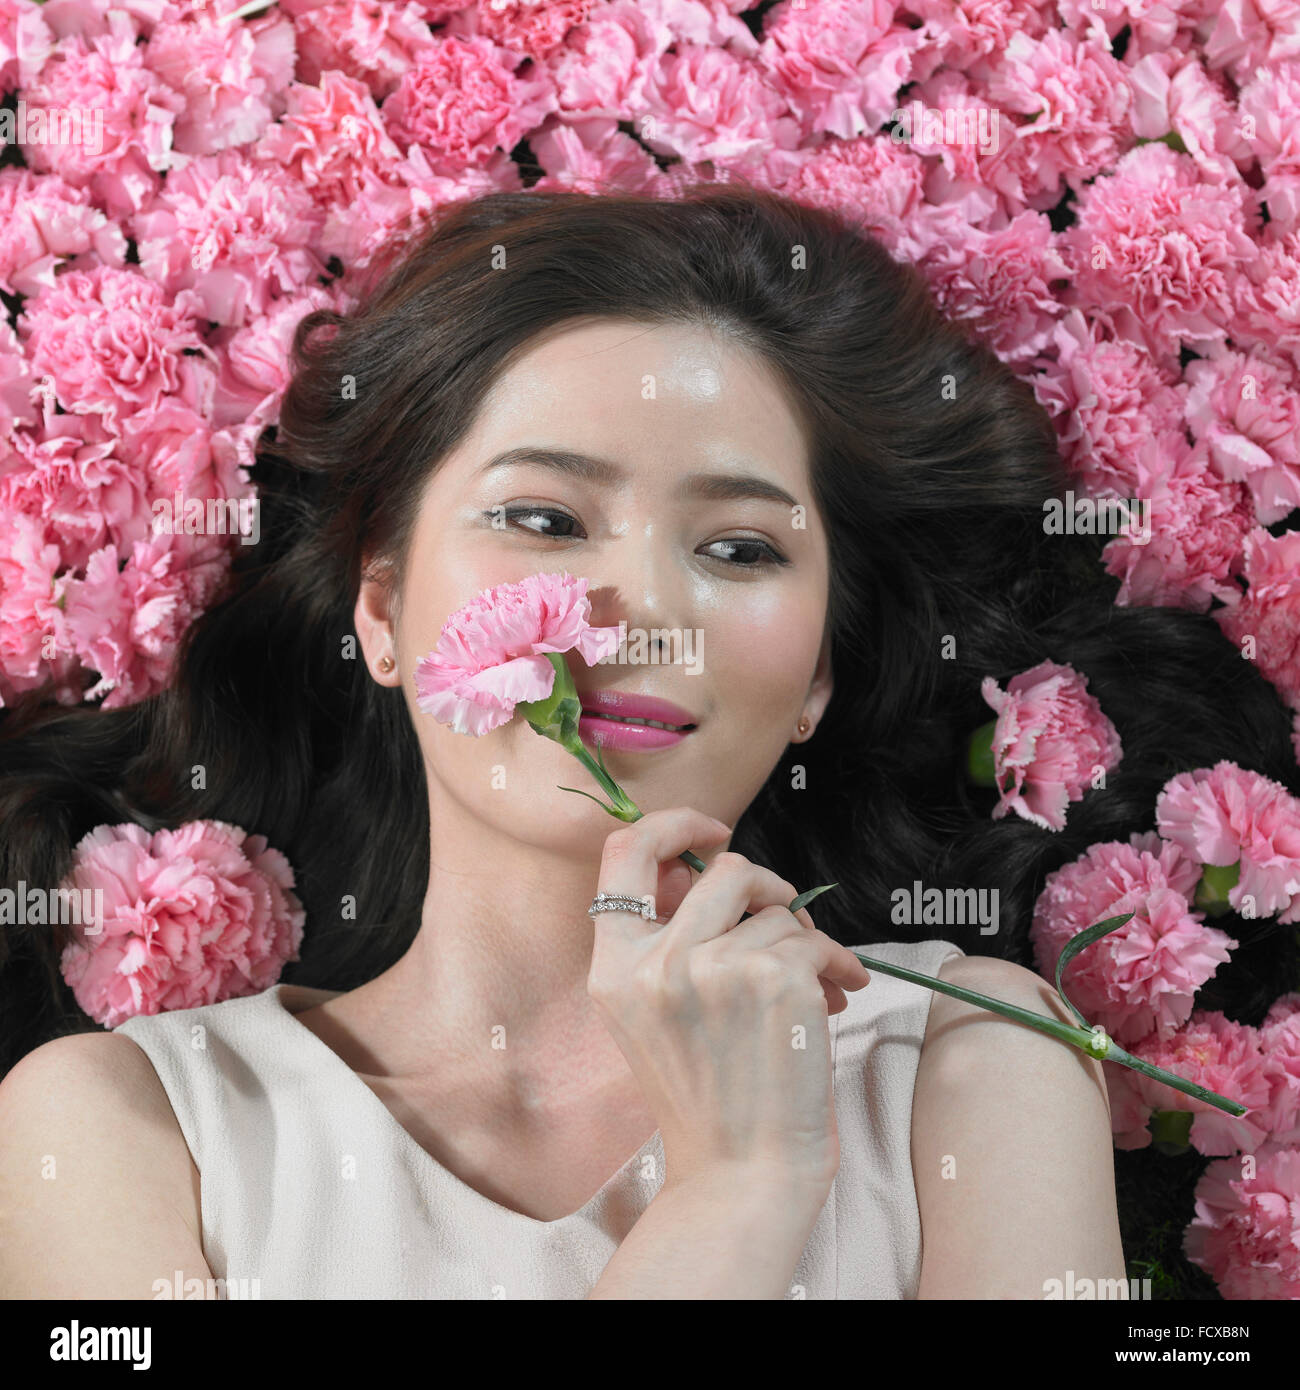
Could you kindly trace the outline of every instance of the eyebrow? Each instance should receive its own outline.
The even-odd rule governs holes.
[[[609,484],[621,481],[627,476],[626,470],[611,460],[574,451],[541,447],[523,446],[508,450],[492,458],[478,471],[481,476],[496,468],[524,464],[540,465],[587,481]],[[791,507],[798,505],[795,498],[775,483],[751,473],[709,473],[693,472],[682,479],[679,490],[682,495],[713,501],[753,499],[770,501]]]

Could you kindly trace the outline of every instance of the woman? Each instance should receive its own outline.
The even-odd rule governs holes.
[[[258,1279],[261,1297],[1042,1298],[1052,1279],[1124,1279],[1105,1088],[1099,1064],[1032,1031],[861,966],[847,946],[1067,1019],[1052,989],[1025,966],[1027,917],[1045,874],[1092,842],[1149,826],[1155,792],[1172,771],[1238,755],[1285,779],[1288,722],[1273,692],[1203,615],[1114,608],[1086,541],[1044,533],[1042,504],[1065,487],[1050,425],[1025,386],[935,312],[919,276],[826,214],[730,184],[664,199],[499,193],[450,210],[348,316],[317,312],[298,329],[296,373],[259,455],[263,543],[238,556],[231,592],[192,627],[173,688],[123,711],[15,710],[3,731],[4,880],[57,881],[85,830],[129,818],[149,829],[212,816],[265,835],[294,865],[308,920],[301,957],[267,993],[87,1033],[55,971],[56,942],[15,939],[7,967],[0,1165],[10,1226],[0,1244],[0,1288],[9,1295],[151,1297],[159,1279]],[[448,615],[484,587],[542,571],[588,577],[593,622],[645,633],[650,661],[574,666],[588,744],[602,740],[611,771],[648,815],[626,828],[567,791],[573,762],[518,721],[472,740],[419,713],[412,673]],[[1121,769],[1071,810],[1067,832],[999,821],[960,778],[966,736],[989,716],[977,690],[1050,656],[1081,669],[1125,743]],[[997,928],[895,926],[890,894],[914,884],[999,889]],[[1280,945],[1242,933],[1237,991],[1271,975]],[[597,892],[655,896],[659,919],[586,911]],[[661,747],[614,719],[620,711],[679,726]],[[41,1183],[33,1154],[66,1153],[63,1182]],[[835,880],[810,913],[784,909],[798,890]],[[702,660],[688,670],[672,634],[693,634]],[[689,848],[710,864],[697,876],[676,857]]]

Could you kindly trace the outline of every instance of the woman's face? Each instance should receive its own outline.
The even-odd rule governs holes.
[[[696,727],[668,747],[628,750],[606,743],[601,748],[611,773],[644,812],[686,804],[734,825],[788,746],[810,737],[832,693],[825,630],[828,593],[828,542],[811,493],[807,440],[769,368],[700,328],[589,318],[542,334],[495,383],[466,439],[437,467],[423,494],[399,604],[394,610],[381,580],[364,580],[356,607],[357,628],[371,673],[382,684],[401,684],[420,741],[434,809],[453,806],[518,841],[558,852],[599,858],[603,839],[617,823],[588,800],[556,785],[600,791],[571,755],[517,718],[481,737],[458,734],[418,709],[413,678],[417,661],[435,647],[446,617],[485,588],[545,570],[588,578],[592,626],[628,625],[622,658],[588,667],[575,652],[566,656],[581,697],[603,690],[670,700]],[[587,457],[608,464],[608,479],[522,457],[531,448]],[[725,480],[758,478],[772,496],[725,496]],[[583,739],[594,752],[592,722],[583,718]],[[378,670],[385,654],[397,662],[389,675]],[[801,715],[812,724],[806,735],[796,732]],[[695,477],[714,478],[711,494]],[[515,461],[492,466],[508,450]]]

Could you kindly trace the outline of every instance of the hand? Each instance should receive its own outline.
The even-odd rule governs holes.
[[[840,1163],[827,1018],[848,1006],[844,991],[862,989],[871,977],[853,953],[816,929],[806,909],[792,915],[786,906],[799,891],[776,874],[736,853],[723,851],[681,897],[665,927],[620,910],[596,914],[588,992],[639,1083],[661,1131],[668,1168],[665,1183],[743,1171],[827,1190]],[[702,856],[728,839],[729,828],[689,807],[652,812],[606,838],[598,886],[601,892],[640,896],[656,893],[664,866],[687,848]]]

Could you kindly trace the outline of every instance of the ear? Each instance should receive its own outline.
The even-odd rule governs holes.
[[[364,565],[354,612],[354,622],[366,664],[373,678],[378,684],[389,687],[400,686],[402,678],[397,659],[396,640],[393,628],[394,609],[390,570],[384,565]],[[392,663],[391,669],[383,670],[379,664],[386,659]]]
[[[804,742],[812,737],[833,693],[834,685],[831,661],[831,637],[829,627],[824,633],[815,670],[801,714],[810,721],[810,727],[804,735],[796,733],[792,741]]]

